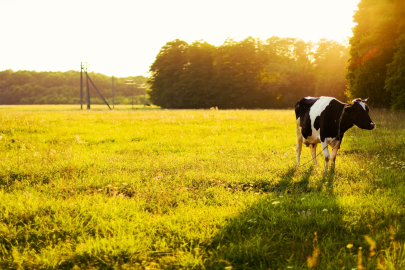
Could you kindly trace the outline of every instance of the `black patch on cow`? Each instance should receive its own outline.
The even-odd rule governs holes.
[[[310,136],[312,135],[312,131],[311,122],[309,115],[309,110],[308,112],[305,116],[304,122],[302,128],[301,132],[304,138],[306,139]]]
[[[299,107],[300,101],[298,101],[295,106],[296,121],[300,116],[300,105]]]
[[[364,129],[368,129],[370,130],[374,128],[374,123],[371,127],[370,125],[372,122],[368,113],[369,111],[367,104],[364,103],[365,107],[365,109],[358,103],[363,101],[359,100],[361,99],[356,99],[354,103],[350,106],[349,110],[351,118],[353,122],[353,124],[360,128]]]
[[[314,128],[317,130],[319,130],[320,126],[320,116],[317,116],[314,122]]]
[[[305,115],[305,114],[310,108],[319,98],[313,98],[309,99],[303,98],[305,99],[302,99],[295,104],[295,109],[296,119]]]
[[[309,115],[309,111],[312,106],[319,98],[314,98],[308,99],[304,98],[297,102],[295,107],[296,119],[300,118],[300,125],[302,129],[302,134],[305,139],[307,139],[307,137],[312,135],[312,131],[310,118]]]
[[[337,140],[342,141],[344,133],[354,125],[349,114],[345,112],[342,117],[340,124],[340,134],[338,134],[339,130],[339,121],[343,110],[346,105],[342,103],[335,99],[330,102],[330,103],[321,114],[320,125],[321,129],[320,133],[321,141],[324,142],[326,138],[333,138],[337,137]]]

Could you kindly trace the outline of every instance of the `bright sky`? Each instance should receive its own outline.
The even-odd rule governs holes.
[[[149,69],[160,49],[166,42],[178,39],[191,43],[197,40],[204,40],[213,45],[222,45],[227,38],[233,38],[238,41],[250,36],[264,40],[272,36],[301,38],[306,41],[317,41],[322,38],[332,39],[341,42],[352,36],[351,29],[354,25],[352,17],[360,0],[206,0],[202,1],[188,0],[63,0],[0,0],[0,71],[8,69],[19,70],[54,71],[80,70],[80,62],[88,62],[90,71],[120,77],[141,75],[148,76]]]

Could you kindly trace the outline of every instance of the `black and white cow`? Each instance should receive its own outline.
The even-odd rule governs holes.
[[[364,100],[358,99],[353,100],[352,104],[343,103],[332,97],[325,97],[306,97],[297,102],[295,106],[295,110],[297,125],[297,164],[299,166],[302,144],[309,146],[313,158],[313,162],[315,166],[317,165],[316,156],[316,148],[318,143],[320,143],[324,152],[325,164],[325,172],[328,167],[328,161],[331,160],[334,166],[336,156],[345,132],[355,125],[360,128],[370,130],[374,129],[375,125],[369,117],[369,109],[366,103],[367,99]],[[332,155],[329,154],[328,145],[332,146]]]

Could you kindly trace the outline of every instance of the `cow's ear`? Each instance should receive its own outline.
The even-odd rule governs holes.
[[[345,107],[347,108],[343,109],[346,111],[344,112],[350,114],[352,111],[352,107],[353,106],[349,105]]]
[[[366,102],[367,102],[369,98],[370,97],[367,98],[361,101]]]

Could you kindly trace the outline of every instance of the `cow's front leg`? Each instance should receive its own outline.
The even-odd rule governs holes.
[[[337,153],[339,149],[340,141],[336,141],[338,142],[334,144],[333,147],[331,155],[331,159],[332,163],[331,166],[335,166],[336,159]]]
[[[297,161],[297,165],[301,164],[300,163],[300,158],[302,147],[303,138],[301,133],[301,129],[298,125],[297,128],[297,142],[296,149]],[[298,119],[297,122],[297,126],[299,122],[299,120]]]
[[[302,140],[300,141],[299,139],[297,142],[296,154],[297,156],[297,165],[301,164],[300,163],[300,158],[302,147]]]
[[[314,166],[317,166],[316,154],[316,150],[317,144],[311,144],[310,146],[310,150],[312,157]]]
[[[323,142],[321,142],[321,145],[324,153],[325,163],[325,167],[324,172],[326,172],[328,167],[328,163],[330,159],[331,156],[330,156],[328,148],[328,144],[326,140]]]

